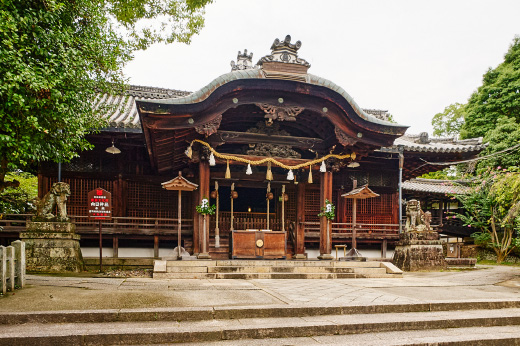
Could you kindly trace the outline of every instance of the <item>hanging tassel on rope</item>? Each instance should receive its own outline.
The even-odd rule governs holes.
[[[267,167],[266,180],[272,181],[273,179],[273,175],[271,169],[271,162],[268,162]]]
[[[225,174],[225,179],[230,179],[231,177],[229,164],[229,160],[227,160],[227,166]]]
[[[309,184],[313,184],[312,170],[312,166],[309,166],[309,171],[308,182]]]
[[[186,156],[191,159],[192,157],[192,153],[193,153],[192,149],[192,145],[190,144],[186,150],[185,153]]]
[[[324,173],[326,172],[326,168],[325,161],[326,160],[322,161],[322,163],[320,167],[320,172]]]

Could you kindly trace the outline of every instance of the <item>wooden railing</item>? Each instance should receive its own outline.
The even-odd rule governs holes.
[[[152,235],[176,235],[178,227],[177,218],[157,218],[123,217],[114,217],[110,220],[102,221],[102,232],[106,234]],[[25,230],[27,221],[31,221],[32,214],[4,214],[0,220],[0,234],[3,232],[21,232]],[[99,225],[98,221],[92,220],[85,216],[69,216],[72,222],[76,224],[76,232],[79,234],[87,234],[99,232]],[[181,219],[181,230],[182,234],[192,234],[193,228],[193,219]]]
[[[399,239],[399,224],[356,224],[356,234],[358,239]],[[332,222],[332,238],[345,239],[352,238],[352,223],[340,223]],[[305,233],[305,237],[314,237],[319,238],[320,226],[320,222],[303,222]]]
[[[234,212],[234,223],[233,225],[235,230],[256,229],[267,229],[267,213]],[[225,231],[230,230],[231,224],[231,212],[219,212],[219,229]],[[269,225],[269,229],[277,231],[281,231],[281,220],[276,218],[276,213],[270,213]],[[211,216],[211,228],[214,229],[215,225],[215,217]],[[287,229],[290,221],[285,219],[285,228]]]

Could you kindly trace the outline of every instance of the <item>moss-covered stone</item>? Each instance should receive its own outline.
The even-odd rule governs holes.
[[[405,271],[419,271],[424,270],[431,271],[445,269],[447,266],[442,246],[437,232],[405,232],[400,235],[400,239],[394,251],[393,264]]]
[[[80,272],[84,270],[84,265],[79,242],[80,236],[75,233],[75,225],[67,222],[30,222],[27,226],[26,232],[20,233],[20,238],[25,242],[26,258],[26,265],[27,271],[38,272]]]

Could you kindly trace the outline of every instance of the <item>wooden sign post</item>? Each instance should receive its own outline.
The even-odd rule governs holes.
[[[88,193],[88,214],[90,219],[98,220],[99,224],[99,246],[100,264],[99,271],[102,272],[102,220],[112,220],[112,202],[111,193],[101,188],[97,188]]]

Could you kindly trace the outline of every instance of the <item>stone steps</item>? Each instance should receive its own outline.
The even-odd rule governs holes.
[[[325,261],[315,261],[311,260],[299,261],[294,260],[280,261],[252,260],[191,260],[173,261],[155,260],[153,277],[157,279],[330,279],[353,278],[389,278],[402,277],[402,271],[388,262],[369,261],[365,262]]]
[[[516,333],[504,334],[502,338],[487,338],[496,342],[501,340],[508,345],[519,344],[520,301],[496,301],[490,302],[474,301],[476,302],[361,306],[291,306],[283,305],[267,307],[182,308],[119,310],[68,311],[17,313],[3,313],[0,317],[0,345],[53,345],[57,344],[78,345],[138,344],[201,343],[238,340],[242,343],[249,343],[248,339],[263,339],[264,344],[275,344],[275,339],[271,342],[268,338],[296,338],[326,336],[359,335],[370,333],[381,333],[443,330],[438,336],[434,335],[427,340],[431,343],[441,341],[447,329],[476,328],[484,333],[485,328],[494,328],[502,326],[514,326]],[[475,343],[480,339],[465,337]],[[293,344],[301,344],[291,339]]]

